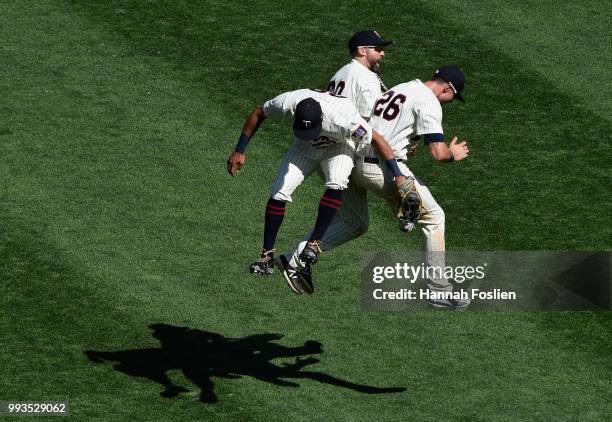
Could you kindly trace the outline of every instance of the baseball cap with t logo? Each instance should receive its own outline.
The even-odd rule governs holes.
[[[465,101],[463,97],[462,92],[465,87],[466,82],[464,72],[456,66],[451,64],[446,64],[437,69],[434,74],[432,78],[438,78],[443,80],[448,83],[453,90],[456,98],[464,103]]]
[[[393,41],[385,40],[379,35],[377,31],[371,30],[366,30],[364,31],[360,31],[354,34],[351,38],[348,43],[349,50],[353,55],[359,47],[373,48],[383,46],[391,45]]]
[[[294,134],[298,139],[307,140],[317,139],[320,135],[322,128],[322,110],[320,104],[314,99],[309,97],[303,100],[298,103],[295,110],[293,128]]]

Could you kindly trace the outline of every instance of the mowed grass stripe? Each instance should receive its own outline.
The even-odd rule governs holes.
[[[477,38],[480,44],[489,45],[524,65],[529,71],[556,86],[559,91],[568,93],[574,99],[569,105],[577,104],[596,116],[609,122],[612,114],[612,86],[607,79],[610,58],[612,54],[612,45],[608,42],[612,34],[610,23],[612,19],[612,5],[592,0],[583,0],[579,2],[529,1],[514,3],[499,1],[485,1],[469,2],[451,0],[428,4],[436,15],[442,16],[471,37]]]
[[[493,347],[496,353],[496,358],[489,361],[493,365],[502,361],[510,363],[500,367],[501,375],[506,377],[525,365],[521,362],[508,358],[518,352],[528,353],[526,360],[533,362],[540,361],[535,357],[547,357],[542,341],[548,337],[545,333],[537,334],[537,324],[525,323],[523,315],[500,315],[487,325],[488,316],[462,316],[449,318],[439,315],[394,316],[380,315],[362,315],[356,309],[357,300],[354,283],[346,280],[356,280],[357,268],[347,267],[335,269],[332,254],[320,271],[321,276],[321,292],[332,294],[315,296],[309,301],[287,300],[286,295],[288,291],[271,289],[269,284],[253,285],[252,280],[243,275],[244,268],[240,263],[249,261],[253,251],[245,250],[245,229],[250,242],[257,244],[260,234],[258,228],[244,227],[243,221],[250,222],[259,218],[253,216],[252,207],[241,206],[228,200],[234,197],[233,185],[220,184],[212,191],[219,195],[218,203],[222,204],[224,198],[229,201],[223,205],[211,202],[201,215],[193,215],[193,227],[177,225],[174,231],[160,230],[160,225],[164,224],[164,218],[149,220],[159,212],[163,216],[168,209],[168,218],[173,218],[174,213],[164,192],[155,196],[155,185],[152,184],[143,197],[126,196],[134,199],[134,203],[127,203],[136,210],[122,218],[126,223],[115,227],[114,233],[110,233],[106,244],[100,242],[100,232],[115,220],[98,222],[99,226],[94,225],[99,212],[102,218],[113,215],[97,202],[93,202],[93,209],[84,213],[90,216],[90,220],[82,223],[86,237],[111,256],[108,260],[92,266],[92,249],[87,249],[87,241],[83,240],[78,246],[85,246],[85,250],[75,254],[76,246],[71,246],[72,254],[71,260],[81,259],[85,263],[104,275],[106,280],[111,280],[115,277],[123,282],[126,290],[120,292],[117,300],[126,304],[128,297],[137,301],[128,310],[138,309],[149,317],[162,315],[171,318],[186,318],[188,323],[198,328],[207,329],[212,327],[226,335],[243,335],[270,330],[278,331],[287,334],[286,344],[292,344],[309,338],[320,339],[327,347],[326,357],[329,373],[343,374],[356,380],[366,381],[368,377],[372,377],[372,383],[383,383],[390,379],[406,379],[414,389],[414,394],[399,399],[395,397],[383,398],[389,412],[386,416],[390,417],[399,415],[408,408],[427,416],[432,403],[426,385],[434,373],[436,382],[441,384],[452,382],[455,378],[453,370],[459,370],[469,374],[471,369],[477,367],[477,363],[467,358],[473,350],[485,350],[493,342],[498,345]],[[125,138],[133,142],[134,156],[127,158],[117,170],[116,174],[110,173],[101,185],[117,186],[117,189],[91,195],[105,198],[111,208],[121,211],[127,208],[125,202],[114,203],[117,193],[122,196],[125,189],[131,194],[130,185],[144,183],[152,179],[163,188],[165,181],[174,191],[177,198],[183,197],[185,192],[194,191],[199,192],[201,198],[210,198],[208,188],[218,180],[223,181],[223,171],[209,173],[208,183],[198,190],[197,183],[202,183],[198,178],[209,164],[212,170],[214,165],[206,161],[203,169],[194,170],[201,161],[197,155],[173,158],[181,164],[179,172],[167,175],[167,179],[177,177],[181,183],[168,183],[164,173],[168,167],[168,163],[161,163],[150,168],[145,165],[151,162],[152,157],[138,157],[139,146],[148,145],[144,140],[137,138],[135,143],[132,137],[137,131],[129,133]],[[303,382],[303,387],[296,392],[281,389],[280,394],[302,400],[304,396],[313,397],[313,404],[333,415],[340,416],[337,410],[351,402],[355,414],[376,416],[376,404],[380,404],[380,398],[371,398],[334,389],[322,387],[314,383]],[[278,388],[263,387],[260,382],[248,381],[218,382],[219,387],[225,392],[234,391],[247,392],[240,398],[230,398],[224,394],[225,405],[218,408],[219,415],[227,415],[236,411],[229,409],[236,399],[249,404],[252,397],[271,398],[263,401],[271,403],[270,407],[265,407],[260,411],[249,409],[255,419],[265,417],[266,412],[275,406],[284,411],[290,411],[305,418],[308,414],[308,409],[290,400],[282,405],[278,404]],[[262,177],[269,177],[268,170],[272,171],[276,164],[263,161],[272,153],[278,158],[281,152],[273,152],[273,145],[253,146],[254,155],[260,153],[257,170],[253,169],[253,174]],[[243,204],[248,204],[258,200],[265,203],[265,192],[268,186],[261,186],[265,181],[255,180],[239,190],[245,192]],[[414,358],[407,366],[402,360],[407,356],[418,356],[429,347],[440,349],[440,363],[435,360],[426,365]],[[571,372],[571,380],[587,380],[600,365],[587,352],[584,372]],[[567,333],[561,330],[551,337],[558,339],[557,347],[575,351],[579,343],[575,340],[568,345],[563,342]],[[173,70],[163,69],[175,78],[179,74],[179,87],[190,86],[197,87],[198,83],[188,77],[183,79],[184,73]],[[145,164],[144,171],[137,179],[122,179],[123,172],[134,168],[134,164]],[[229,216],[232,211],[241,223],[227,229],[220,227],[219,216]],[[199,247],[205,252],[201,263],[195,255],[191,258],[182,257],[175,250],[185,244],[185,254]],[[77,234],[68,234],[55,228],[61,224],[52,224],[53,236],[63,239],[61,245],[67,245]],[[210,151],[211,163],[218,157],[223,162],[228,154],[216,144],[211,144]],[[421,333],[432,327],[439,339],[431,342],[424,340],[414,343],[414,338],[422,338]],[[477,378],[466,377],[466,387],[473,387],[487,377],[486,371],[476,372]],[[544,370],[553,374],[555,380],[559,375],[559,360],[547,361]],[[525,400],[530,393],[539,389],[545,379],[528,386],[518,397]],[[519,401],[518,413],[527,414],[534,408],[534,401]],[[233,108],[219,105],[221,111],[216,115],[222,125],[225,114],[232,115]],[[195,304],[183,297],[199,291],[200,307],[198,314]],[[337,252],[355,263],[359,250],[354,248],[346,252]],[[275,134],[285,133],[286,129],[281,124],[266,134],[267,139],[275,139]],[[165,259],[166,265],[156,267],[152,260],[146,261],[148,254]],[[70,220],[50,206],[52,212],[48,213],[58,221],[65,222]],[[204,282],[201,286],[196,283],[177,284],[187,276],[195,277]],[[183,56],[182,61],[177,59],[179,68],[195,69]],[[494,330],[500,324],[506,324],[509,335],[504,336]],[[607,340],[596,337],[586,344],[605,346]],[[169,297],[158,296],[151,293],[158,288],[164,293],[175,291],[174,295]],[[145,267],[154,276],[161,276],[161,280],[153,281],[143,275]],[[125,348],[141,346],[143,342],[137,338],[136,341],[126,341]],[[225,251],[238,250],[231,258],[229,264],[217,257],[227,258]],[[157,387],[153,386],[141,396],[147,399],[156,393]],[[173,143],[169,142],[160,148],[160,155],[164,157]],[[476,333],[481,330],[494,333],[491,337],[477,338]],[[385,371],[373,377],[374,371],[379,371],[383,364],[398,372]],[[188,128],[184,133],[179,133],[176,139],[192,139]],[[573,398],[569,390],[563,390],[554,397]],[[120,133],[135,122],[131,117],[126,124],[117,128]],[[305,194],[315,196],[319,188],[314,182],[309,188],[312,191]],[[389,362],[383,362],[376,359],[381,356],[386,356],[392,352],[397,359],[384,358]],[[109,154],[108,166],[111,170],[114,156],[101,148],[102,154]],[[134,334],[146,332],[144,324],[140,327],[135,323]],[[487,405],[487,389],[481,392],[481,404]],[[137,213],[149,199],[151,204],[145,213]],[[439,413],[451,415],[453,411],[450,406],[441,409]],[[359,246],[365,248],[373,244],[366,240],[359,240]],[[208,242],[188,244],[203,235]],[[452,347],[445,341],[453,332],[459,334],[452,337]],[[364,367],[351,368],[356,362],[368,362]],[[135,127],[140,130],[145,127],[145,123],[136,121]],[[179,212],[184,209],[184,204],[177,202],[175,208]],[[400,247],[402,238],[393,236],[395,244]],[[461,408],[461,397],[457,395],[452,397]],[[39,175],[46,189],[49,185],[44,180],[46,173]],[[232,135],[235,129],[228,124],[227,135]],[[147,69],[147,66],[133,68],[134,73]],[[606,387],[605,383],[599,387],[587,385],[587,390]],[[208,119],[202,119],[202,128],[208,128]],[[136,223],[144,223],[143,227],[136,229],[132,226]],[[496,407],[491,405],[487,412],[494,414]],[[277,136],[279,144],[283,144],[285,137]],[[203,227],[199,223],[201,217],[208,224]],[[41,156],[35,156],[29,160],[35,163]],[[563,317],[560,322],[564,327],[568,322]],[[381,208],[379,214],[374,214],[373,218],[383,216]],[[71,192],[68,197],[77,197],[77,192]],[[128,97],[115,99],[118,104]],[[410,240],[415,245],[419,244],[416,238]],[[500,236],[504,242],[505,232],[500,232]],[[155,107],[164,108],[165,104],[156,104]],[[234,119],[241,123],[243,115]],[[17,201],[12,207],[23,206]],[[105,273],[109,267],[113,267],[111,273]],[[545,390],[549,394],[555,395],[555,391]],[[304,322],[303,315],[308,315],[308,321]],[[126,378],[121,374],[116,374],[119,379]],[[335,411],[329,402],[336,403]],[[241,286],[248,286],[243,294]],[[591,400],[595,400],[598,393],[594,393]],[[66,162],[75,157],[68,155]],[[242,115],[250,106],[238,113]],[[473,323],[473,328],[467,328],[469,323]],[[438,183],[450,183],[444,179]],[[194,195],[194,202],[198,200],[198,195]],[[177,286],[183,286],[184,290],[180,291]],[[88,186],[88,182],[84,181],[82,186]],[[138,111],[148,108],[143,105]],[[29,199],[24,194],[20,199]],[[297,330],[296,321],[301,321]],[[570,322],[581,322],[573,318]],[[326,401],[331,394],[334,398]],[[171,105],[179,105],[178,100]],[[113,250],[118,255],[110,255]],[[145,105],[154,109],[152,104]],[[117,158],[121,158],[121,154],[117,153]],[[387,231],[388,227],[379,227]],[[466,407],[462,412],[469,412]],[[295,228],[299,226],[295,220]],[[278,320],[286,317],[286,321]],[[451,364],[443,364],[450,360]],[[239,263],[232,267],[233,262]],[[162,137],[168,132],[162,132]],[[388,336],[395,333],[395,337]]]

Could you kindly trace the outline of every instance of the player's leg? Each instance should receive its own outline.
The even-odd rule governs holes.
[[[421,205],[421,213],[419,221],[423,232],[423,248],[426,261],[428,265],[439,265],[439,258],[442,258],[442,268],[444,264],[444,213],[427,188],[420,182],[403,162],[397,162],[403,175],[413,179]],[[359,175],[355,180],[361,185],[387,201],[395,215],[399,204],[399,199],[393,176],[390,169],[386,165],[379,162],[377,158],[370,157],[356,163],[356,170]],[[433,285],[442,289],[451,285],[444,278],[432,280]]]
[[[322,251],[330,250],[362,235],[367,232],[368,224],[367,191],[357,186],[351,180],[348,187],[344,192],[344,199],[341,207],[323,237],[321,247]],[[301,261],[299,257],[311,235],[311,231],[296,248],[283,254],[279,259],[285,259],[280,265],[287,282],[294,284],[297,279],[302,290],[310,294],[314,292],[314,283],[310,265]]]
[[[414,179],[415,186],[420,202],[420,214],[418,222],[420,224],[423,235],[422,249],[427,266],[444,268],[445,239],[444,235],[445,227],[445,217],[444,212],[429,190],[410,170],[404,163],[400,162],[398,166],[403,174]],[[395,214],[398,206],[397,190],[393,181],[393,176],[388,168],[380,164],[376,166],[365,164],[362,173],[367,175],[372,174],[373,176],[367,178],[368,187],[387,201]],[[452,290],[452,286],[447,279],[442,276],[430,279],[430,288],[442,291]],[[378,171],[382,176],[375,176]],[[379,183],[383,180],[384,184]]]
[[[369,225],[369,220],[367,202],[367,191],[350,181],[348,187],[344,192],[344,198],[343,203],[332,223],[327,230],[322,240],[323,246],[323,250],[329,250],[339,246],[366,233]]]
[[[316,263],[318,256],[322,251],[321,246],[324,235],[336,215],[342,204],[343,198],[343,192],[348,186],[349,179],[353,166],[354,149],[346,143],[341,143],[329,148],[322,152],[322,156],[320,162],[321,169],[325,177],[325,185],[326,189],[320,201],[315,226],[307,243],[300,255],[300,259],[304,262],[310,264]]]
[[[423,236],[422,245],[422,249],[426,263],[429,267],[444,267],[445,241],[445,215],[443,210],[437,202],[425,184],[413,174],[405,164],[402,162],[397,164],[403,174],[414,179],[416,191],[420,200],[420,213],[418,223],[420,225]],[[383,168],[382,170],[385,176],[385,184],[382,190],[376,192],[388,201],[394,212],[397,211],[398,201],[397,193],[390,170]],[[430,288],[435,290],[446,291],[452,290],[452,286],[446,278],[442,277],[434,277],[430,282]]]
[[[381,191],[384,182],[381,169],[364,173],[362,166],[363,158],[355,160],[355,167],[352,172],[351,181],[348,188],[344,191],[345,201],[322,239],[322,250],[327,250],[340,245],[360,236],[366,232],[368,228],[367,188],[374,186]],[[312,293],[314,289],[310,264],[304,263],[300,257],[302,252],[307,246],[306,240],[299,244],[295,250],[283,257],[285,261],[284,267],[292,272],[290,273],[300,280],[300,284],[307,293]]]
[[[431,193],[421,180],[416,179],[415,184],[418,194],[421,200],[421,213],[418,221],[423,235],[422,248],[427,266],[437,268],[443,269],[445,265],[445,215],[443,210]],[[452,291],[453,285],[442,275],[443,271],[434,271],[435,276],[430,278],[428,287],[432,290],[441,291]]]
[[[323,236],[321,248],[324,251],[330,250],[341,245],[366,233],[368,229],[369,224],[367,202],[367,191],[357,185],[350,179],[347,189],[343,191],[343,202],[335,217]],[[303,267],[303,263],[299,260],[299,255],[312,235],[312,230],[296,248],[284,254],[292,266],[299,269]]]
[[[419,179],[415,177],[415,185],[421,204],[421,210],[418,223],[420,225],[423,236],[422,249],[426,265],[434,270],[429,272],[430,277],[428,279],[427,286],[431,292],[449,292],[453,290],[453,286],[449,279],[444,276],[444,269],[446,264],[445,259],[445,214],[443,210],[424,183]],[[470,299],[448,299],[444,298],[436,299],[428,299],[428,303],[434,307],[456,310],[465,309],[470,303]]]
[[[327,230],[322,240],[322,250],[328,250],[341,245],[366,233],[369,225],[369,218],[367,198],[367,190],[372,190],[381,195],[384,184],[384,175],[379,166],[367,163],[365,168],[363,158],[357,158],[354,164],[355,166],[351,174],[351,179],[346,190],[344,190],[344,201],[336,216]],[[291,255],[290,263],[298,268],[302,267],[303,263],[298,258],[300,253],[306,244],[304,240]]]
[[[294,140],[294,142],[283,158],[276,178],[271,189],[271,195],[266,205],[262,251],[258,260],[251,265],[250,269],[251,273],[263,275],[272,275],[274,262],[274,247],[276,239],[284,218],[286,203],[292,201],[291,195],[307,176],[313,172],[318,165],[318,161],[311,156],[308,145],[304,145],[303,141]]]

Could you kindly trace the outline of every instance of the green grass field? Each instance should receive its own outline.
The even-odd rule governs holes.
[[[393,41],[381,66],[388,87],[415,78],[427,79],[438,64],[454,61],[469,77],[465,103],[445,107],[445,132],[469,140],[470,160],[442,168],[422,150],[410,166],[428,185],[446,212],[449,250],[610,250],[612,91],[610,79],[612,6],[604,2],[502,1],[375,2],[304,2],[70,1],[2,2],[0,6],[0,325],[0,400],[36,401],[67,400],[74,419],[143,420],[543,420],[605,421],[612,415],[612,317],[609,312],[463,312],[374,313],[360,310],[361,256],[366,251],[419,249],[420,235],[401,233],[385,205],[373,197],[370,206],[370,231],[360,239],[324,255],[316,270],[317,293],[309,297],[293,296],[280,276],[257,280],[245,271],[260,249],[264,208],[280,159],[291,142],[288,123],[267,121],[249,146],[246,167],[235,180],[226,175],[225,164],[250,109],[273,96],[300,87],[324,87],[335,71],[349,60],[344,44],[356,29],[374,28]],[[279,248],[289,247],[311,227],[322,188],[317,176],[299,188],[278,239]],[[218,404],[202,404],[199,391],[209,391],[206,359],[220,359],[243,378],[211,377]],[[308,341],[320,342],[323,353],[302,355],[321,360],[299,371],[281,365],[295,363],[294,357],[279,357]],[[121,370],[88,360],[85,350],[123,352]],[[190,391],[173,398],[160,397],[164,364],[172,381]],[[402,393],[366,394],[357,385],[406,388]],[[151,324],[165,324],[162,334],[152,335]],[[203,357],[207,344],[214,344],[213,356]],[[279,385],[281,378],[300,386]],[[250,353],[265,348],[267,357]],[[177,327],[191,327],[188,336]]]

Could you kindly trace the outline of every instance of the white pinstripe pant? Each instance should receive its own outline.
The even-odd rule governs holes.
[[[368,189],[384,199],[390,204],[394,214],[397,210],[398,199],[392,173],[386,164],[374,164],[366,163],[360,157],[355,159],[355,164],[348,189],[344,193],[343,203],[335,219],[326,232],[322,240],[322,250],[330,250],[362,235],[367,232],[369,223],[367,196]],[[444,267],[445,235],[445,216],[444,212],[427,187],[415,178],[415,185],[421,200],[421,213],[419,223],[423,236],[422,248],[427,265]],[[291,265],[297,268],[302,268],[303,264],[299,261],[299,254],[307,243],[303,240],[295,250],[285,254],[289,260]],[[452,290],[452,286],[446,278],[430,280],[429,287],[434,290]],[[404,163],[397,164],[404,175],[415,177]]]
[[[313,148],[308,141],[294,139],[293,143],[283,158],[276,179],[271,188],[271,198],[287,202],[292,202],[292,194],[305,178],[320,168],[325,180],[325,188],[330,189],[343,190],[347,188],[353,165],[355,148],[353,142],[340,142],[327,147]]]

